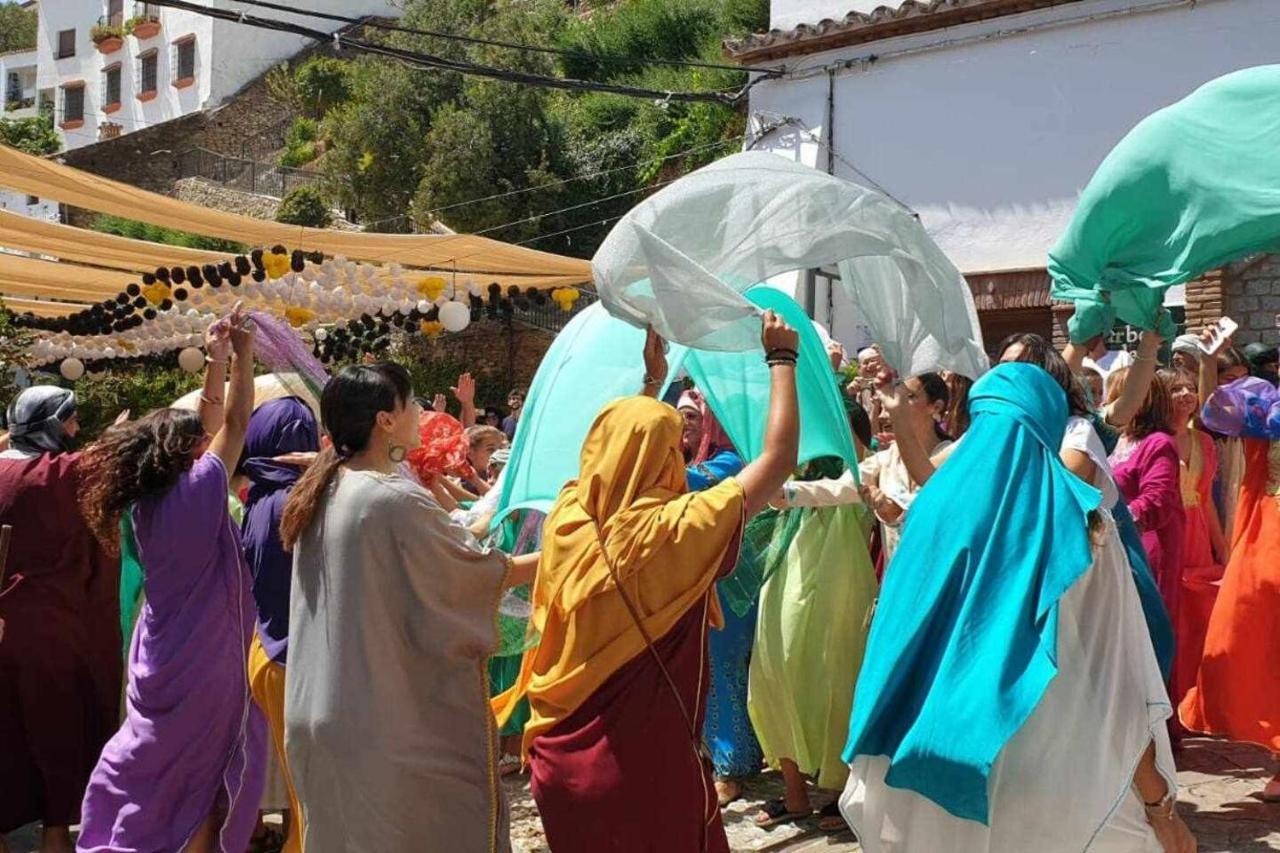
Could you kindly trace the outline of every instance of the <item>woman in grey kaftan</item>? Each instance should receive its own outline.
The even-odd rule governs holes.
[[[420,487],[396,475],[345,469],[335,474],[311,522],[295,545],[285,711],[287,757],[303,812],[304,842],[306,853],[367,853],[508,851],[508,816],[497,781],[493,719],[489,709],[485,662],[498,646],[496,615],[509,561],[501,552],[482,549]]]

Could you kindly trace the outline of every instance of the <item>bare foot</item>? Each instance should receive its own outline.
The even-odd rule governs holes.
[[[733,779],[718,779],[714,782],[720,808],[722,808],[728,805],[742,796],[742,787],[741,783]]]

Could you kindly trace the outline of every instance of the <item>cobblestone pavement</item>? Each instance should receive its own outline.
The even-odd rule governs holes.
[[[1201,853],[1257,853],[1280,850],[1280,805],[1262,803],[1258,794],[1274,769],[1268,752],[1253,746],[1199,738],[1186,741],[1179,756],[1180,810],[1198,839]],[[783,851],[787,853],[851,853],[860,849],[850,832],[828,835],[818,832],[816,818],[762,831],[751,822],[756,810],[764,800],[781,795],[781,780],[777,773],[767,773],[750,783],[745,798],[725,809],[724,820],[731,847],[736,853]],[[528,792],[527,777],[512,777],[505,781],[511,804],[513,848],[518,853],[548,853],[537,812]],[[38,830],[29,826],[7,837],[12,853],[29,853],[38,849]],[[832,800],[833,793],[814,792],[813,803],[817,808]]]

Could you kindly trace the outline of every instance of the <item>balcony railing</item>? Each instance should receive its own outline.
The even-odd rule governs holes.
[[[5,111],[15,111],[33,108],[36,103],[36,97],[33,95],[28,97],[7,97],[5,103]]]

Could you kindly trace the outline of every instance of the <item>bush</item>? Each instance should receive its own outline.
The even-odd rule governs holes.
[[[201,236],[136,221],[107,214],[99,214],[91,224],[91,229],[104,233],[157,243],[230,254],[240,254],[248,250],[244,245],[231,241]]]
[[[29,154],[41,156],[58,152],[61,148],[61,141],[54,127],[52,116],[46,113],[36,117],[12,120],[0,119],[0,142]]]
[[[0,54],[12,51],[34,49],[37,45],[38,17],[36,7],[26,8],[11,2],[0,2]]]
[[[280,166],[293,167],[299,167],[311,162],[317,157],[316,142],[318,135],[318,126],[315,120],[304,117],[297,117],[287,133],[285,150],[280,154],[278,161]]]
[[[325,228],[332,223],[332,213],[328,204],[319,190],[315,186],[305,185],[291,190],[282,201],[276,213],[276,221],[288,224]]]

